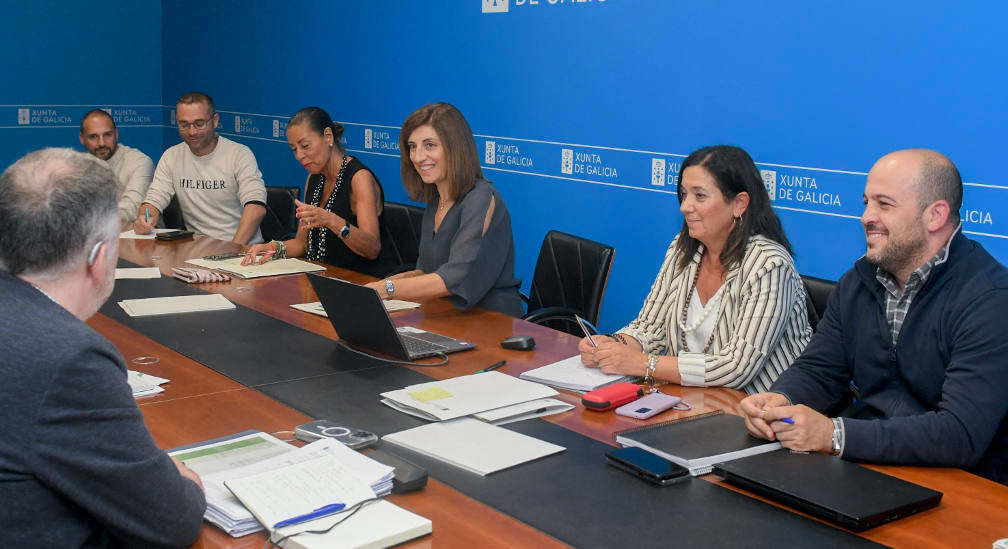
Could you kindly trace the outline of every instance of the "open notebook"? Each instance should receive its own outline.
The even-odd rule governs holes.
[[[239,277],[248,279],[261,277],[323,271],[325,267],[293,258],[271,260],[261,264],[249,265],[240,265],[244,257],[238,257],[221,260],[193,259],[186,260],[187,263],[210,269],[214,269],[232,274]]]
[[[557,362],[521,373],[519,378],[558,388],[580,392],[588,392],[603,386],[624,381],[633,381],[635,377],[616,374],[606,374],[598,368],[592,368],[585,366],[581,361],[579,354]]]
[[[270,531],[273,542],[294,534],[282,543],[283,547],[382,547],[394,545],[431,532],[432,525],[430,520],[400,508],[386,501],[372,501],[376,494],[369,485],[332,454],[244,477],[225,480],[224,484],[235,496]],[[343,512],[279,528],[275,527],[278,523],[335,503],[345,504]],[[326,534],[311,534],[306,532],[324,530],[333,527]]]

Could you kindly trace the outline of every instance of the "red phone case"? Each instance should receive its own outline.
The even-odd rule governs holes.
[[[627,382],[622,382],[602,387],[583,395],[582,402],[587,409],[595,411],[604,411],[609,410],[635,400],[643,394],[642,390],[638,385]]]

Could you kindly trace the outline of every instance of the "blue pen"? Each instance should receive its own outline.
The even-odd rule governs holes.
[[[145,206],[145,219],[146,223],[150,224],[150,219],[149,208],[146,208]]]
[[[274,525],[274,529],[292,525],[327,516],[340,512],[345,508],[345,504],[341,503],[333,503],[319,508],[313,511],[278,522]]]
[[[779,421],[793,425],[795,424],[794,420],[792,418],[788,417],[783,417],[785,418],[779,418]]]

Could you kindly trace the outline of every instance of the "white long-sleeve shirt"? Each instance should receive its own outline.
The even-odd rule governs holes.
[[[119,143],[114,154],[106,161],[117,177],[117,185],[119,197],[118,209],[121,221],[130,222],[135,219],[153,178],[154,164],[150,157],[139,150]]]
[[[253,153],[247,146],[219,136],[217,144],[212,152],[203,156],[194,155],[186,143],[180,143],[167,149],[159,161],[145,200],[163,212],[174,194],[178,197],[187,228],[220,240],[230,241],[236,233],[245,205],[252,203],[266,204],[266,191],[262,176]],[[255,236],[250,240],[250,244],[263,242],[258,227]]]

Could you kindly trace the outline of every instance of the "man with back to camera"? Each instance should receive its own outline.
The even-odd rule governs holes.
[[[865,255],[841,279],[828,301],[828,307],[809,345],[767,392],[749,396],[739,406],[751,434],[781,443],[789,449],[830,453],[852,461],[960,467],[1008,485],[1008,342],[1001,322],[1008,307],[1008,271],[975,242],[962,235],[959,214],[963,185],[958,171],[949,159],[934,151],[915,149],[893,152],[881,158],[869,172],[864,193],[865,209],[861,219],[868,243]],[[840,411],[846,394],[856,397],[851,405]]]
[[[67,149],[46,149],[27,154],[0,175],[0,295],[4,295],[0,316],[0,499],[0,537],[8,547],[179,547],[193,544],[201,529],[205,500],[199,476],[155,446],[126,381],[126,367],[119,351],[83,322],[95,313],[113,290],[119,239],[115,175],[104,163],[89,155]]]
[[[176,108],[176,117],[179,134],[183,141],[165,151],[158,163],[144,202],[136,213],[134,229],[137,234],[149,234],[173,195],[177,196],[187,228],[220,240],[232,241],[243,245],[262,242],[259,226],[265,214],[266,190],[255,157],[248,147],[218,135],[219,114],[215,112],[214,102],[207,94],[190,91],[179,98]]]
[[[139,150],[119,143],[118,129],[112,116],[102,109],[94,109],[85,114],[81,121],[79,140],[89,153],[107,162],[117,177],[118,199],[118,207],[120,219],[123,224],[132,222],[145,196],[153,176],[154,165],[150,157]]]

